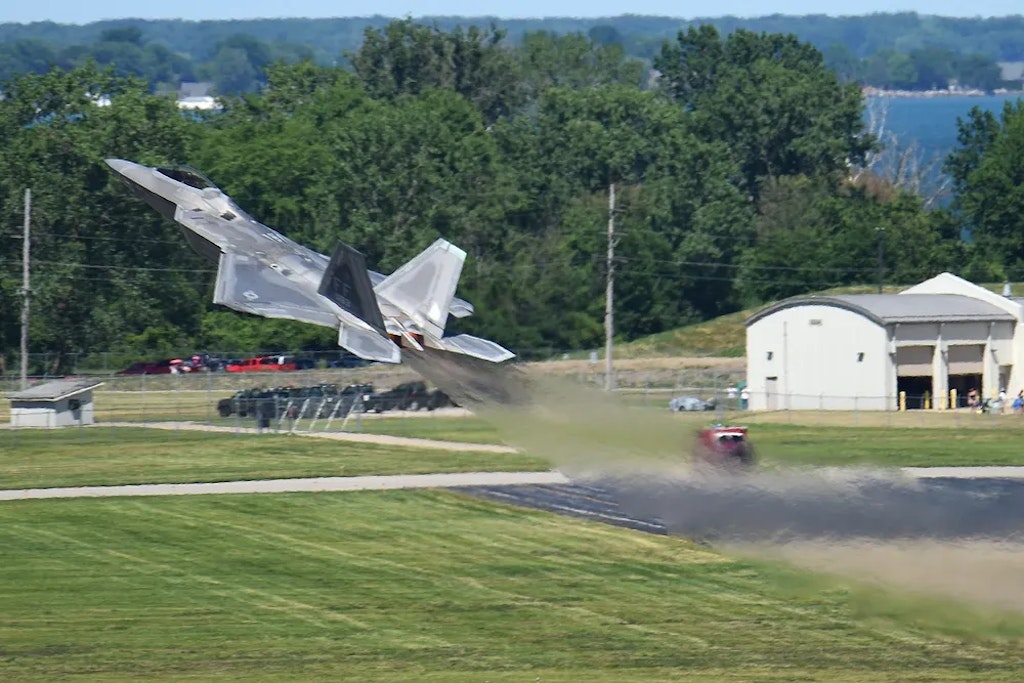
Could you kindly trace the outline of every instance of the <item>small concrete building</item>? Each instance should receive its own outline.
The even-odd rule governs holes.
[[[961,406],[972,388],[991,399],[1004,387],[1013,397],[1024,381],[1024,300],[1002,296],[946,272],[897,294],[878,294],[793,297],[760,310],[747,320],[747,379],[751,410],[891,410],[899,408],[901,392],[907,408],[931,407],[941,409],[951,407],[951,389]]]
[[[51,428],[70,426],[89,425],[94,424],[93,390],[104,383],[90,380],[58,380],[35,385],[23,391],[8,394],[7,398],[11,401],[11,426],[16,428],[21,427]]]

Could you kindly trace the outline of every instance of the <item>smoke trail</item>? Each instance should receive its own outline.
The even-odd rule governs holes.
[[[414,368],[498,429],[504,441],[523,450],[549,458],[567,475],[608,491],[625,514],[662,521],[670,533],[711,542],[729,552],[782,560],[802,567],[979,604],[1024,610],[1024,545],[1018,544],[1024,531],[1024,482],[950,479],[915,480],[892,470],[835,468],[768,469],[724,475],[692,470],[688,455],[697,423],[671,413],[628,408],[613,397],[563,378],[528,373],[515,366],[497,366],[447,354],[411,354]]]

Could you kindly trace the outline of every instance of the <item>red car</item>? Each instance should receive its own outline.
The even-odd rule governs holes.
[[[748,439],[748,431],[747,427],[717,425],[700,430],[697,435],[697,442],[694,449],[694,459],[699,464],[707,464],[716,467],[749,469],[755,463],[755,455],[753,447]]]
[[[128,367],[115,373],[117,375],[142,375],[165,374],[171,374],[173,365],[182,362],[178,359],[166,359],[158,361],[142,361],[133,363]]]
[[[275,371],[279,372],[284,371],[288,372],[298,370],[298,366],[293,360],[286,356],[274,355],[268,356],[259,356],[235,362],[229,362],[226,368],[227,372],[258,372]]]

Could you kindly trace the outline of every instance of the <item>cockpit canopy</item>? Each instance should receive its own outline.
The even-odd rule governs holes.
[[[184,165],[159,167],[155,170],[172,179],[183,183],[191,187],[202,190],[211,188],[218,189],[214,183],[195,169]]]

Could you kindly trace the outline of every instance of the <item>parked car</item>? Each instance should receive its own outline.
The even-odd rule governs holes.
[[[453,404],[448,395],[438,389],[429,390],[423,381],[415,381],[401,384],[387,391],[371,395],[366,402],[366,411],[371,410],[378,413],[388,410],[410,410],[414,411],[424,408],[431,410]]]
[[[291,407],[292,417],[306,419],[345,416],[357,401],[363,402],[374,393],[374,386],[370,384],[352,384],[339,391],[338,386],[331,384],[320,384],[306,387],[282,387],[250,389],[239,391],[229,398],[221,399],[217,405],[218,414],[224,418],[237,414],[240,418],[258,415],[272,415],[275,419],[283,416]]]
[[[228,361],[205,352],[193,354],[187,361],[193,372],[198,371],[216,372],[225,370]]]
[[[319,417],[327,417],[332,416],[341,417],[356,409],[360,412],[364,412],[368,410],[366,403],[375,392],[374,384],[359,383],[346,386],[332,401],[326,402],[320,412]]]
[[[327,367],[332,368],[352,368],[363,367],[371,364],[371,362],[349,353],[347,354],[342,354],[339,358],[333,359],[327,361]]]
[[[115,373],[117,375],[141,375],[170,374],[176,362],[180,363],[181,359],[165,359],[158,361],[140,361],[132,364],[126,368]]]
[[[226,372],[237,372],[294,371],[298,369],[297,365],[291,357],[279,355],[267,355],[248,358],[238,362],[229,362],[226,367]]]
[[[704,411],[710,411],[716,409],[716,403],[714,399],[706,401],[694,396],[679,396],[672,398],[669,402],[669,409],[675,412]]]

